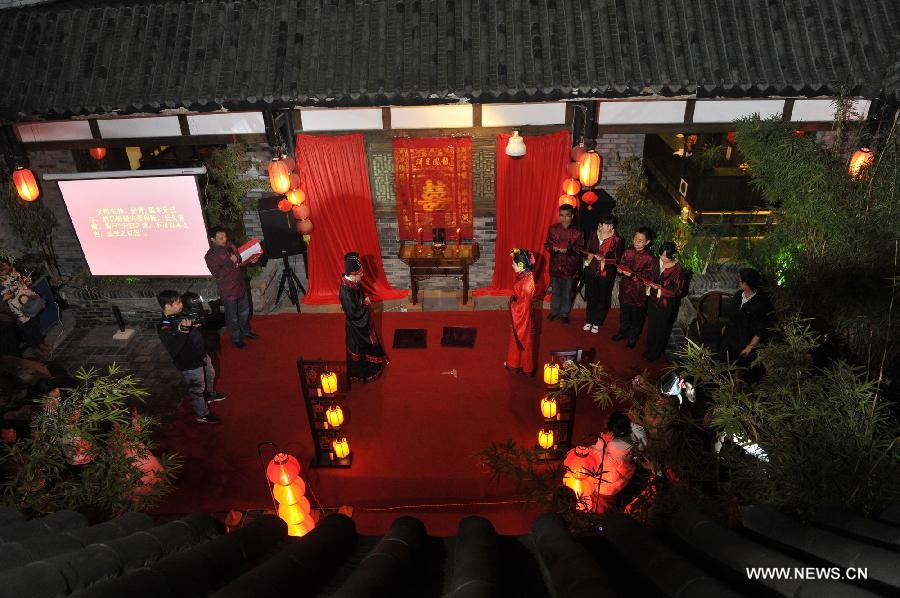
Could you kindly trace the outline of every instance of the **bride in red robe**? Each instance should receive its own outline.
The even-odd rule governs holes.
[[[529,375],[533,374],[535,370],[534,339],[532,308],[532,302],[535,291],[535,284],[533,274],[535,259],[533,253],[519,249],[513,249],[511,253],[512,259],[512,266],[517,275],[512,289],[514,293],[510,299],[509,308],[511,320],[511,332],[507,359],[504,363],[505,367]]]

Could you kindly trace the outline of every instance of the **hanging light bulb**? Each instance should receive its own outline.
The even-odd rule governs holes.
[[[509,139],[505,151],[506,155],[514,159],[520,158],[526,155],[526,146],[523,138],[519,134],[519,130],[513,130],[513,134]]]

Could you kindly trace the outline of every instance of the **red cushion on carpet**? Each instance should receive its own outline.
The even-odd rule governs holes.
[[[492,518],[500,533],[525,533],[535,513],[515,504],[496,505],[476,504],[515,500],[512,484],[493,482],[475,454],[493,441],[512,439],[521,444],[534,446],[542,420],[538,408],[544,389],[541,379],[514,375],[502,368],[510,332],[506,311],[378,313],[374,319],[381,339],[391,339],[396,328],[424,328],[431,338],[439,338],[444,326],[477,327],[479,343],[471,350],[436,345],[419,351],[389,351],[390,363],[381,379],[367,385],[354,384],[349,396],[345,427],[354,457],[351,469],[307,469],[313,450],[295,364],[296,358],[339,360],[345,358],[343,314],[254,316],[253,327],[261,336],[239,351],[226,342],[220,358],[218,390],[228,393],[228,399],[213,406],[225,423],[213,426],[195,423],[185,399],[181,413],[168,426],[161,441],[162,449],[181,453],[186,460],[175,491],[160,508],[161,513],[216,512],[237,508],[265,508],[271,504],[256,452],[257,443],[270,439],[296,455],[303,466],[302,474],[321,503],[329,508],[348,503],[356,508],[354,518],[361,533],[384,533],[395,517],[408,512],[423,518],[433,535],[455,535],[457,521],[468,514],[479,513]],[[618,311],[613,309],[599,335],[582,332],[583,312],[574,312],[571,325],[542,320],[538,346],[539,363],[547,361],[550,350],[577,346],[596,349],[596,359],[625,381],[649,366],[640,356],[644,343],[632,350],[609,340],[618,327]],[[575,438],[605,430],[605,415],[586,397],[578,405]],[[466,503],[472,506],[425,507],[420,505]],[[405,510],[371,510],[404,505],[417,505]]]

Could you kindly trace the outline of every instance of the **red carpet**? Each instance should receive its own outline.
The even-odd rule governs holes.
[[[516,499],[511,484],[492,482],[475,455],[492,441],[512,439],[521,444],[534,445],[541,422],[538,406],[544,388],[541,379],[510,374],[502,367],[508,340],[508,315],[503,311],[377,314],[376,323],[384,345],[389,347],[395,328],[426,328],[428,349],[389,349],[390,364],[381,379],[368,385],[354,384],[348,402],[349,416],[345,424],[354,458],[351,469],[307,469],[313,451],[295,363],[296,358],[344,359],[344,323],[342,314],[291,314],[255,317],[252,324],[261,337],[240,350],[223,341],[217,388],[230,397],[213,408],[225,422],[215,426],[196,423],[191,416],[187,399],[161,441],[161,449],[180,453],[186,460],[174,493],[160,506],[160,512],[212,512],[271,506],[255,448],[260,441],[271,440],[295,454],[304,466],[302,473],[323,506],[353,505],[358,529],[363,533],[383,534],[397,515],[412,514],[422,518],[432,535],[455,535],[458,520],[471,513],[488,516],[501,533],[525,533],[536,512],[533,505],[505,504]],[[551,349],[573,348],[596,349],[596,360],[626,380],[648,366],[640,356],[643,344],[632,350],[609,340],[618,325],[618,311],[613,309],[599,335],[583,332],[584,312],[575,312],[571,325],[542,320],[538,346],[539,363],[546,362]],[[578,405],[575,438],[605,430],[605,415],[586,397]],[[442,326],[478,327],[475,349],[440,347]]]

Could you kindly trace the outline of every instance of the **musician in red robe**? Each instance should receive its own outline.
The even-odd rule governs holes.
[[[586,323],[583,330],[596,334],[603,324],[611,304],[611,297],[616,275],[616,265],[621,257],[623,249],[622,239],[615,232],[615,219],[610,215],[605,215],[600,218],[597,230],[588,237],[586,244],[583,274],[586,304]]]
[[[651,362],[656,360],[663,355],[668,342],[672,327],[675,322],[682,297],[685,293],[686,275],[677,258],[677,248],[674,242],[665,242],[660,247],[659,267],[654,273],[654,277],[646,283],[650,288],[647,317],[648,329],[644,358]]]
[[[509,309],[511,320],[511,331],[507,359],[503,365],[509,369],[529,375],[533,374],[535,370],[534,336],[533,325],[532,302],[535,291],[535,284],[533,274],[535,259],[533,253],[520,249],[513,249],[511,253],[513,270],[517,273],[513,288],[513,293],[509,303]]]
[[[639,228],[634,234],[631,247],[624,251],[620,260],[618,271],[622,276],[619,285],[620,323],[618,333],[612,337],[613,342],[627,339],[627,348],[634,348],[641,333],[646,314],[647,296],[644,280],[651,280],[657,268],[657,260],[649,250],[649,246],[653,239],[653,231],[648,228]]]

